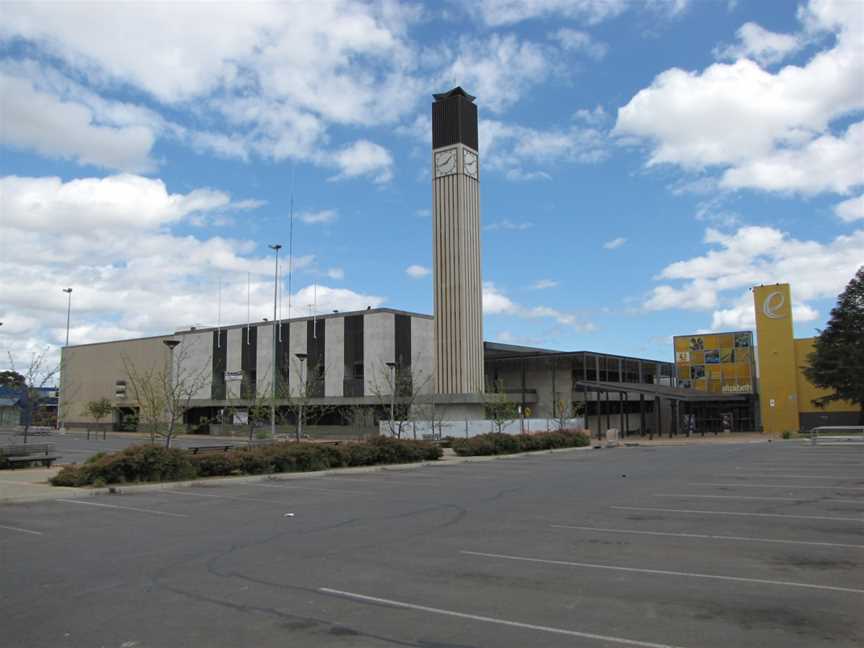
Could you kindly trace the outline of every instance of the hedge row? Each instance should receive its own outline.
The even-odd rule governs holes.
[[[188,480],[202,477],[311,471],[342,467],[405,463],[440,459],[443,451],[430,443],[385,438],[381,437],[365,442],[335,446],[309,443],[278,443],[251,449],[240,449],[218,454],[193,455],[186,450],[147,445],[132,446],[119,452],[94,456],[84,464],[64,467],[50,482],[56,486],[78,486],[126,483]]]
[[[584,432],[573,430],[563,430],[555,432],[551,432],[513,435],[500,433],[491,433],[464,439],[452,438],[451,446],[457,455],[466,456],[509,454],[522,452],[586,446],[590,444],[590,439]]]

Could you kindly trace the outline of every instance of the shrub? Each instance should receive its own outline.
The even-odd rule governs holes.
[[[221,476],[226,476],[230,475],[238,470],[238,463],[234,453],[214,453],[212,454],[192,455],[189,459],[195,468],[198,476],[202,477]]]
[[[495,433],[485,434],[466,439],[452,439],[452,448],[459,456],[473,456],[507,454],[530,451],[586,446],[590,444],[590,440],[583,432],[574,430],[562,430],[555,432],[514,435]]]
[[[251,475],[286,472],[314,471],[345,466],[358,466],[436,460],[444,453],[439,447],[426,442],[379,438],[370,441],[337,446],[309,443],[276,443],[255,448],[233,450],[225,453],[193,455],[183,449],[167,449],[153,445],[134,446],[119,452],[94,456],[82,465],[65,466],[50,482],[56,486],[77,486],[156,481],[168,481],[237,474]]]
[[[97,479],[107,484],[134,482],[174,481],[195,478],[196,470],[190,461],[188,453],[182,450],[149,445],[130,446],[118,453],[110,453],[78,466],[64,468],[51,482],[55,485],[78,485],[93,484]]]

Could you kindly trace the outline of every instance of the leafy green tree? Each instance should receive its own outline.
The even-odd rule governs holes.
[[[113,410],[113,403],[108,399],[103,397],[101,399],[90,401],[86,404],[84,413],[94,419],[98,427],[103,419],[111,415]]]
[[[498,433],[502,433],[504,428],[517,419],[520,415],[517,403],[513,402],[506,392],[502,381],[498,381],[488,387],[484,397],[484,402],[486,411],[486,415],[493,423]]]
[[[815,340],[814,350],[808,357],[809,366],[804,368],[805,375],[810,382],[820,388],[834,390],[830,394],[815,400],[813,404],[822,405],[830,401],[845,400],[856,404],[860,407],[859,424],[864,425],[864,266],[862,266],[838,298],[837,305],[831,310],[831,317],[826,327]]]
[[[26,383],[26,378],[21,374],[13,370],[7,370],[5,371],[0,371],[0,387],[6,387],[16,389],[20,389],[24,387]]]

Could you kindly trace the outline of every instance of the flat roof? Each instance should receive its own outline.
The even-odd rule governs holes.
[[[257,320],[249,323],[230,324],[222,326],[193,327],[178,329],[173,332],[157,335],[139,337],[125,338],[80,344],[69,345],[61,348],[75,348],[114,343],[166,339],[176,335],[222,330],[241,329],[250,326],[258,326],[271,325],[272,321]],[[363,310],[349,311],[343,311],[297,317],[289,319],[285,318],[277,320],[279,324],[323,319],[382,313],[391,313],[395,315],[403,315],[432,320],[433,316],[425,314],[390,308],[368,308]]]

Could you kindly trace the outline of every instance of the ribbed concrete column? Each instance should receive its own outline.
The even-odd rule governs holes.
[[[435,311],[435,362],[436,392],[442,394],[457,394],[478,393],[484,391],[484,375],[482,333],[482,294],[480,230],[479,179],[465,174],[465,152],[476,155],[476,151],[461,143],[433,150],[433,204]],[[456,159],[455,172],[441,175],[440,164],[436,165],[436,155],[452,150]]]

